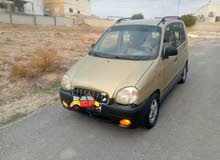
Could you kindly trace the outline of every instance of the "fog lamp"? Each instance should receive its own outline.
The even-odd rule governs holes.
[[[129,127],[131,125],[131,121],[127,119],[124,119],[120,120],[120,125],[123,127]]]

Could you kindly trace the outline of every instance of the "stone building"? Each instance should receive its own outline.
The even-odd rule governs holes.
[[[54,16],[71,16],[75,14],[91,15],[91,1],[89,0],[44,0],[44,7],[45,11],[49,13]]]
[[[198,21],[205,22],[220,22],[220,2],[210,2],[200,8],[194,15],[197,16],[198,20]]]

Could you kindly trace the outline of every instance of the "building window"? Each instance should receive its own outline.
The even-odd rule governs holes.
[[[78,9],[77,13],[80,14],[80,11]]]
[[[72,13],[73,13],[73,9],[71,8],[69,8],[69,12]]]
[[[208,14],[209,17],[214,17],[214,12],[209,12],[209,16]]]

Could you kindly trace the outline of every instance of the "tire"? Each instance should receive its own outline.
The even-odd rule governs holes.
[[[186,64],[183,70],[183,71],[180,76],[181,76],[181,78],[178,83],[182,84],[185,83],[187,76],[188,68],[188,64]]]
[[[78,111],[80,107],[79,105],[74,105],[73,108],[75,111]]]
[[[150,129],[154,127],[157,121],[159,113],[160,106],[159,101],[159,95],[157,94],[153,94],[150,98],[148,102],[145,104],[147,105],[145,111],[144,110],[144,115],[143,119],[144,125],[145,128]]]

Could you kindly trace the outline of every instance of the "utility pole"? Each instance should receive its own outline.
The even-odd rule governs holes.
[[[177,16],[179,16],[180,8],[180,0],[178,0],[178,7]]]

